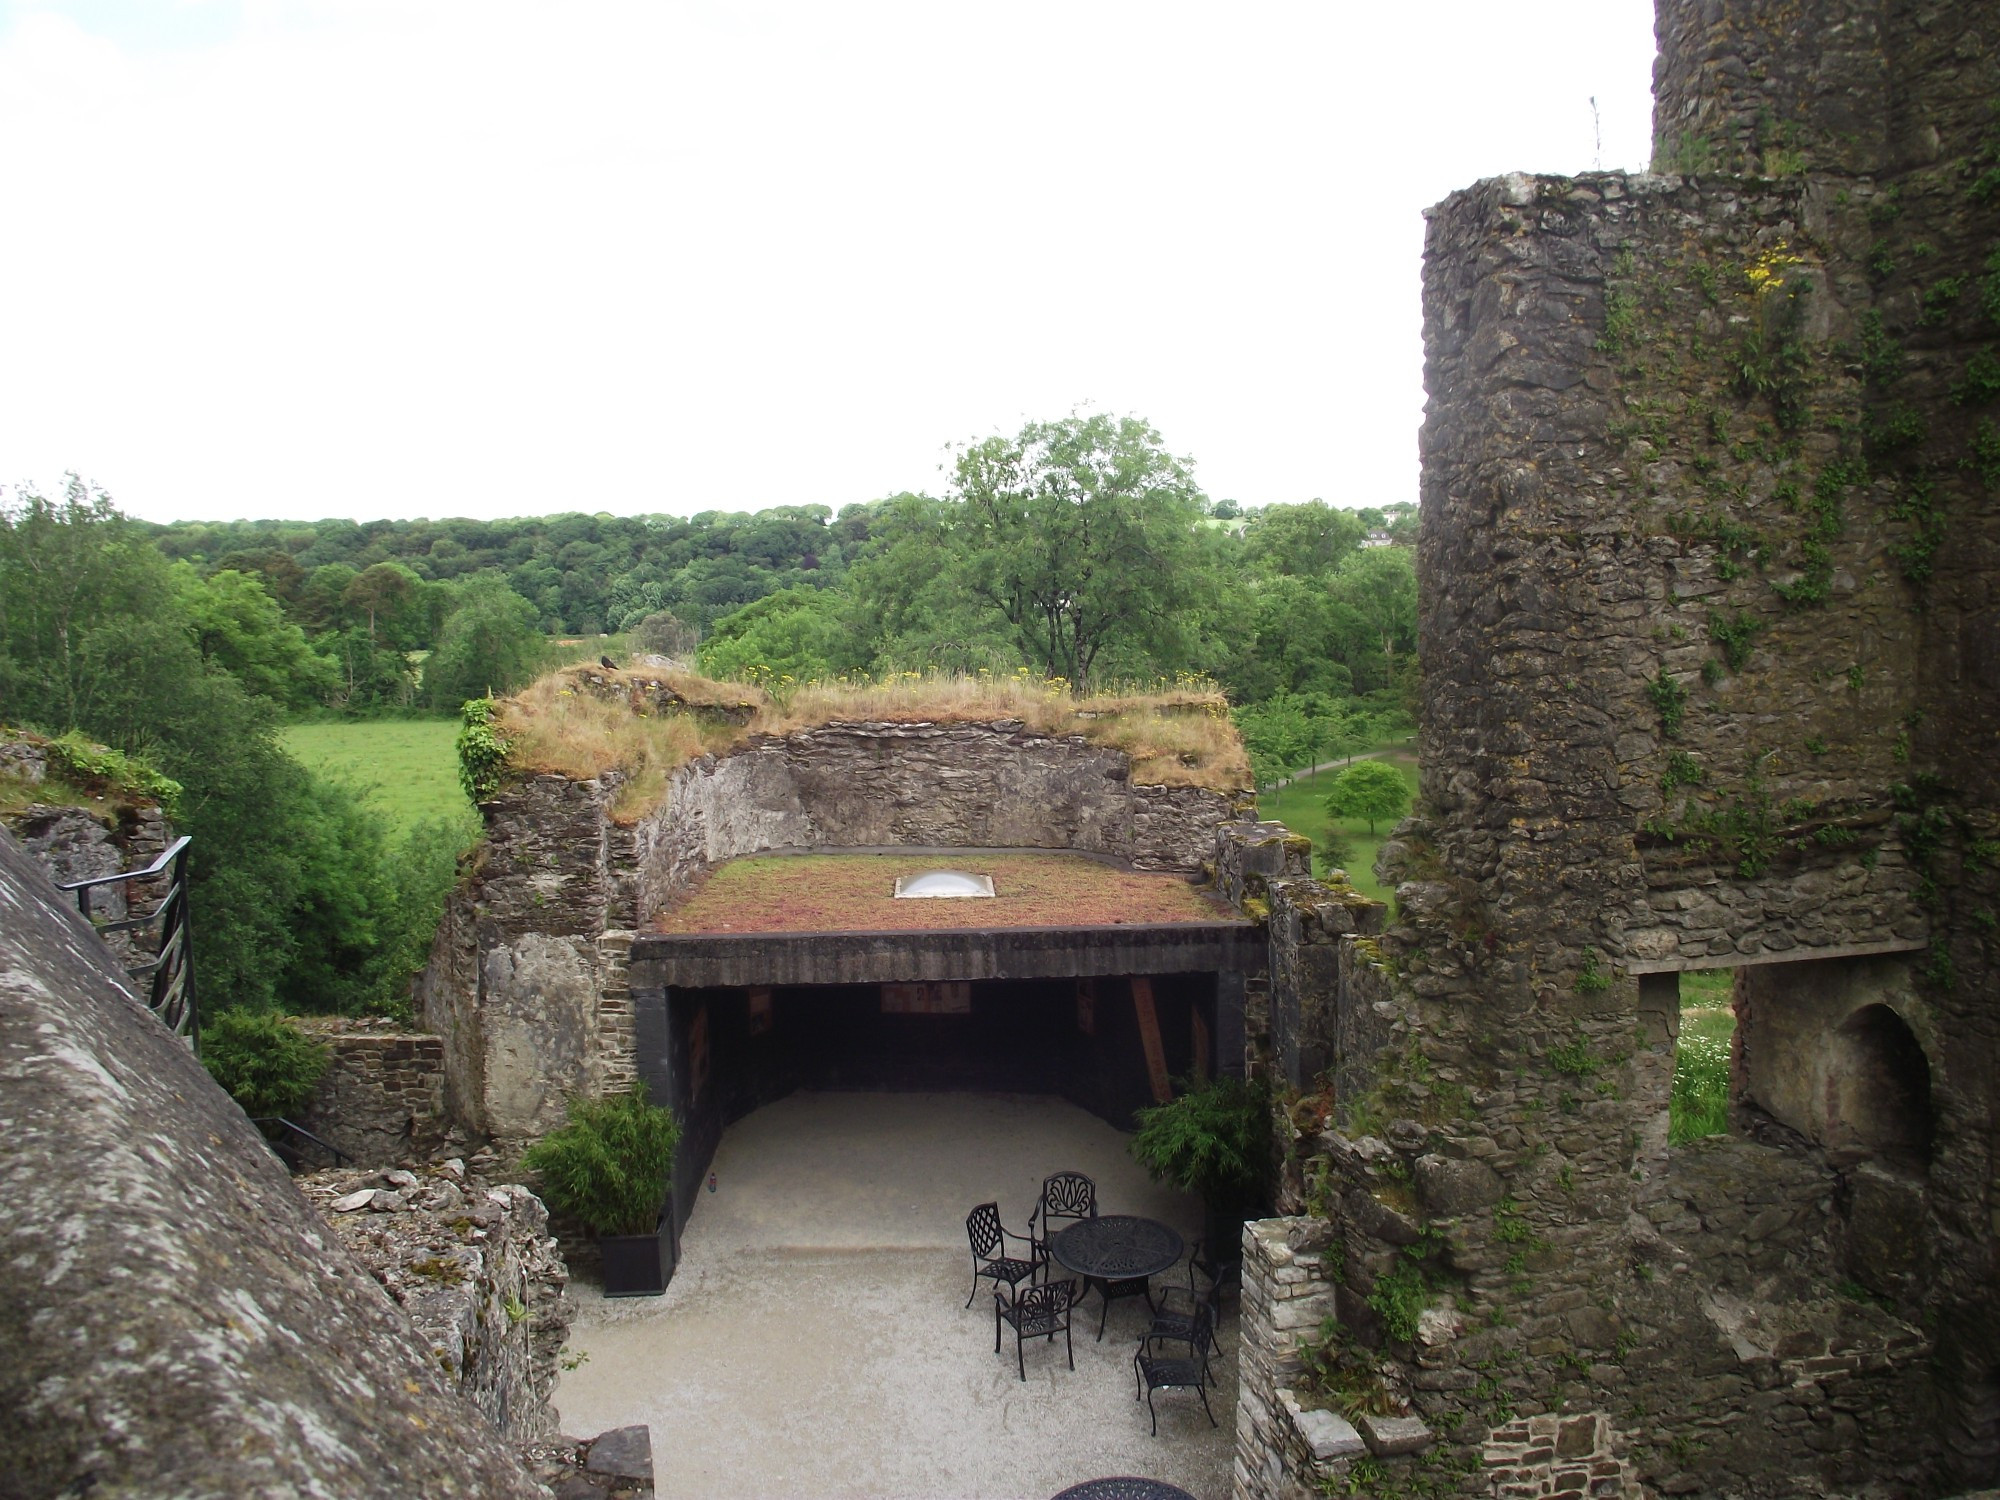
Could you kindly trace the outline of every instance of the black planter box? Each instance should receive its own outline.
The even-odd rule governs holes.
[[[608,1297],[650,1296],[663,1294],[675,1268],[675,1256],[669,1209],[664,1209],[652,1234],[624,1236],[597,1236],[597,1243],[601,1256],[604,1294]]]

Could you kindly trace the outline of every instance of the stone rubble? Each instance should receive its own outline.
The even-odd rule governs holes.
[[[558,1418],[550,1402],[557,1376],[557,1361],[575,1311],[567,1292],[568,1275],[540,1200],[518,1184],[488,1185],[456,1158],[418,1171],[337,1169],[299,1178],[298,1186],[411,1321],[442,1375],[507,1437],[519,1442],[538,1441],[555,1433]]]

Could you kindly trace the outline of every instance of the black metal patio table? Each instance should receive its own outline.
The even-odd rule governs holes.
[[[1122,1476],[1089,1480],[1060,1492],[1053,1500],[1195,1500],[1189,1492],[1166,1482],[1138,1477]]]
[[[1108,1215],[1080,1221],[1056,1235],[1050,1243],[1050,1254],[1060,1264],[1099,1289],[1102,1304],[1098,1340],[1102,1339],[1109,1302],[1119,1297],[1144,1296],[1151,1310],[1150,1278],[1175,1266],[1184,1251],[1182,1235],[1164,1223],[1138,1216]]]

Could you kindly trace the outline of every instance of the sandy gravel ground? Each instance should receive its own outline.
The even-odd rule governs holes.
[[[718,1192],[703,1193],[684,1234],[682,1265],[664,1298],[609,1300],[581,1282],[569,1353],[588,1355],[556,1392],[565,1431],[584,1435],[640,1420],[652,1426],[659,1495],[679,1500],[792,1497],[1046,1497],[1086,1478],[1123,1473],[1167,1480],[1206,1500],[1227,1497],[1235,1418],[1235,1303],[1229,1304],[1210,1402],[1220,1426],[1211,1429],[1193,1393],[1160,1392],[1160,1436],[1150,1437],[1145,1403],[1135,1402],[1131,1356],[1147,1316],[1142,1301],[1115,1302],[1101,1344],[1095,1294],[1077,1316],[1074,1372],[1067,1369],[1060,1340],[1028,1346],[1026,1382],[1017,1377],[1011,1330],[994,1354],[992,1298],[984,1283],[972,1306],[964,1215],[975,1202],[997,1198],[1007,1228],[1023,1230],[1045,1174],[1073,1167],[1097,1180],[1100,1212],[1145,1214],[1198,1233],[1199,1203],[1151,1183],[1125,1153],[1126,1137],[1074,1106],[1051,1098],[1012,1095],[799,1093],[755,1113],[726,1132],[715,1162]]]

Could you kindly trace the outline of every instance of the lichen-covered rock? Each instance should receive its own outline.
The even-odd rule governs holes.
[[[0,1222],[0,1262],[8,1266],[9,1294],[0,1300],[0,1409],[6,1412],[5,1491],[26,1500],[62,1495],[228,1497],[267,1495],[532,1497],[546,1494],[482,1417],[447,1387],[404,1316],[304,1200],[239,1108],[209,1079],[190,1051],[128,994],[109,951],[11,838],[0,834],[0,1170],[0,1195],[21,1209]]]

